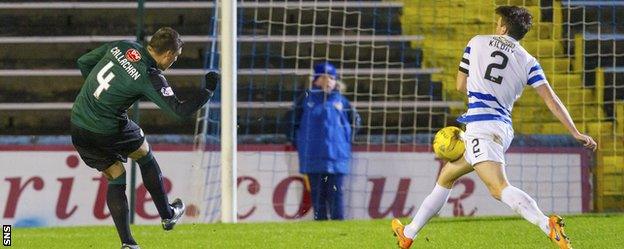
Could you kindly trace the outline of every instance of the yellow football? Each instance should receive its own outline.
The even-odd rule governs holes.
[[[461,158],[465,151],[465,147],[464,143],[462,139],[463,131],[456,127],[450,126],[442,129],[438,131],[435,135],[433,143],[433,149],[436,157],[446,161],[455,161]]]

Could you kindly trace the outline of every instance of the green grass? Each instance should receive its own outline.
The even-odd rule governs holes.
[[[281,223],[223,224],[186,224],[177,226],[173,231],[165,232],[157,225],[132,227],[135,238],[143,248],[321,248],[395,248],[395,240],[390,229],[390,220],[371,220],[373,221],[315,222],[310,221]],[[519,218],[491,217],[487,218],[434,218],[420,233],[412,248],[485,248],[489,249],[504,248],[557,248],[536,227]],[[86,227],[52,228],[15,228],[13,232],[13,248],[119,248],[120,244],[113,226],[91,226]],[[566,230],[572,240],[575,249],[590,248],[624,248],[624,214],[614,215],[587,215],[566,217]],[[405,224],[409,219],[402,219]]]

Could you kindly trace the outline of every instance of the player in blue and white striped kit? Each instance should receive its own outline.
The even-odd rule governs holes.
[[[457,78],[457,90],[468,94],[468,111],[457,120],[466,124],[466,131],[463,138],[466,148],[465,156],[456,161],[446,163],[439,176],[436,185],[430,195],[426,197],[411,223],[404,227],[397,218],[393,220],[392,227],[401,248],[409,248],[420,230],[441,208],[447,201],[454,183],[460,177],[475,170],[494,198],[503,202],[528,221],[536,225],[545,233],[561,248],[571,249],[569,240],[563,230],[562,218],[556,215],[549,217],[545,216],[531,197],[523,191],[511,185],[506,178],[504,153],[509,147],[514,136],[511,115],[514,102],[520,97],[524,88],[530,86],[535,89],[551,111],[574,137],[587,148],[595,150],[596,144],[591,137],[580,133],[575,126],[567,110],[551,88],[538,61],[517,42],[522,39],[532,25],[532,18],[526,9],[514,6],[501,6],[495,10],[499,16],[496,29],[496,35],[479,35],[472,38],[466,47],[460,63]]]

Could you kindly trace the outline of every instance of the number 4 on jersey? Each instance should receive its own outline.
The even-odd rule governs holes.
[[[106,90],[110,87],[109,83],[115,76],[112,72],[108,72],[108,74],[106,74],[108,70],[112,68],[113,64],[114,65],[112,61],[110,61],[98,72],[97,76],[97,80],[99,84],[98,88],[96,90],[93,94],[93,96],[97,99],[99,99],[99,97],[102,92],[102,91]]]

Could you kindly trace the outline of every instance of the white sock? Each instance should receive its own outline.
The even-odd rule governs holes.
[[[542,231],[548,235],[550,229],[548,223],[548,217],[544,215],[537,205],[537,203],[527,194],[523,191],[513,186],[509,185],[502,192],[501,197],[501,201],[508,205],[511,209],[518,213],[525,219],[531,223],[538,226]]]
[[[447,201],[450,195],[451,189],[448,189],[436,184],[434,188],[430,194],[426,197],[418,210],[411,223],[405,226],[404,231],[404,235],[410,238],[414,239],[417,234],[428,221],[435,215],[436,215]]]

